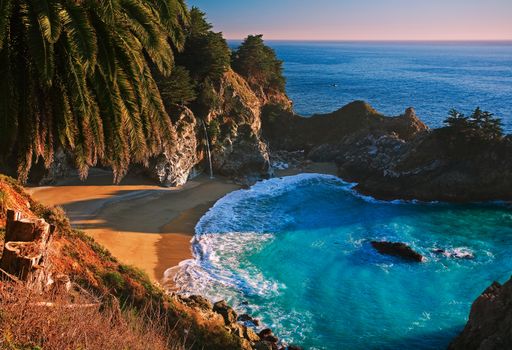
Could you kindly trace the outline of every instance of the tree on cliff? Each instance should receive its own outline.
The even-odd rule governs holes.
[[[173,129],[149,67],[150,61],[164,77],[171,73],[174,61],[173,48],[183,48],[185,34],[182,29],[188,21],[188,13],[183,0],[130,0],[108,1],[24,0],[1,0],[0,6],[0,95],[0,155],[5,157],[16,154],[19,178],[25,180],[33,163],[41,157],[47,167],[51,164],[55,147],[63,147],[71,152],[82,177],[86,176],[89,168],[99,162],[113,168],[116,182],[124,175],[131,162],[146,162],[148,157],[168,148],[173,136]]]
[[[449,128],[459,133],[465,134],[466,136],[475,137],[486,139],[494,139],[501,138],[503,135],[502,120],[494,117],[492,113],[486,111],[482,111],[478,106],[469,117],[468,117],[454,109],[450,110],[448,118],[444,122],[447,126]]]
[[[280,92],[284,92],[285,88],[285,79],[283,75],[282,61],[278,60],[273,49],[265,45],[262,35],[250,35],[244,41],[238,49],[233,53],[232,66],[234,70],[245,78],[253,86],[257,86],[261,87],[265,90],[272,90]]]
[[[196,99],[196,93],[194,88],[194,84],[187,69],[181,66],[175,66],[171,73],[170,77],[162,77],[156,81],[161,95],[165,103],[184,105],[188,104]]]
[[[213,32],[211,24],[206,21],[205,14],[194,6],[190,11],[190,23],[186,31],[186,38],[183,52],[178,55],[178,63],[188,69],[192,77],[199,86],[206,80],[217,81],[229,67],[230,63],[230,51],[226,41],[223,37],[222,33]]]

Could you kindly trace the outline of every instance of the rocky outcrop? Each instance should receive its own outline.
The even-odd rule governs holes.
[[[162,185],[171,187],[180,186],[185,184],[193,167],[198,163],[197,151],[198,143],[197,139],[198,127],[195,117],[191,110],[185,107],[182,107],[175,112],[177,116],[174,124],[176,129],[177,140],[170,152],[165,152],[159,156],[151,160],[148,169],[148,175]]]
[[[255,329],[244,324],[244,322],[249,322],[254,326],[259,322],[246,314],[242,315],[241,319],[237,315],[236,311],[223,300],[217,302],[212,305],[208,300],[200,296],[190,296],[174,295],[175,300],[179,303],[183,305],[188,309],[187,313],[195,314],[198,319],[221,323],[230,333],[241,339],[242,348],[248,350],[252,349],[257,350],[261,349],[276,350],[294,349],[300,350],[300,347],[283,345],[270,329],[266,328],[256,333]]]
[[[512,349],[512,279],[502,285],[496,281],[489,287],[476,299],[471,308],[469,319],[462,333],[450,344],[449,349],[454,350],[479,349],[491,350]]]
[[[230,69],[224,75],[215,93],[218,98],[218,105],[211,109],[207,117],[207,122],[212,144],[212,154],[214,171],[223,175],[236,177],[251,174],[259,176],[264,176],[268,173],[269,163],[268,149],[261,139],[261,116],[262,102],[251,89],[245,80],[239,75]]]
[[[424,257],[420,254],[413,250],[411,247],[404,243],[400,242],[374,241],[371,242],[372,247],[376,250],[381,254],[395,256],[403,259],[408,261],[419,262],[424,262]]]
[[[333,113],[305,118],[277,109],[266,109],[263,118],[263,132],[270,142],[271,149],[291,151],[304,150],[306,158],[315,161],[334,161],[338,167],[338,175],[345,180],[358,183],[355,189],[362,193],[381,199],[391,200],[395,199],[462,202],[512,199],[512,159],[508,156],[512,151],[512,136],[496,139],[484,139],[460,134],[450,128],[429,129],[416,115],[412,108],[407,109],[403,115],[396,117],[386,117],[381,115],[364,102],[356,101]]]

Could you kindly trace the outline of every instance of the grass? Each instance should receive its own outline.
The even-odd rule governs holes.
[[[166,323],[147,312],[136,313],[128,311],[123,311],[114,303],[105,303],[101,308],[98,306],[74,308],[65,307],[68,305],[67,295],[40,295],[32,293],[23,287],[3,284],[0,288],[0,348],[13,350],[32,349],[58,350],[63,349],[132,349],[136,350],[149,349],[161,350],[165,349],[178,350],[184,349],[183,341],[179,341],[171,339],[175,334],[172,330],[165,328]],[[40,306],[35,303],[50,300],[54,302],[53,306]],[[87,304],[89,300],[79,298],[74,300],[74,305]]]

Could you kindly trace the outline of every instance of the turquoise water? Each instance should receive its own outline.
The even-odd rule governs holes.
[[[182,263],[177,278],[185,293],[203,293],[214,300],[226,299],[241,312],[247,312],[259,318],[286,341],[299,344],[308,349],[443,349],[463,327],[473,300],[494,280],[506,281],[512,272],[512,211],[505,204],[473,205],[424,204],[396,202],[379,202],[353,194],[349,185],[332,176],[304,174],[292,177],[273,179],[258,183],[250,189],[233,192],[222,199],[199,221],[194,247],[196,259]],[[406,263],[396,258],[380,255],[371,248],[369,240],[385,240],[406,242],[428,258],[424,263]],[[449,253],[464,251],[474,254],[475,259],[458,259],[453,256],[437,255],[431,251],[436,248],[444,249]]]
[[[325,113],[333,111],[354,100],[365,100],[385,115],[399,115],[409,106],[415,107],[419,117],[431,127],[440,127],[450,108],[456,108],[466,113],[479,106],[503,118],[507,132],[512,132],[512,114],[510,106],[512,99],[512,42],[302,42],[268,41],[269,45],[274,48],[279,58],[284,61],[284,73],[287,79],[287,92],[293,101],[296,112],[306,116],[316,113]],[[235,47],[240,43],[232,40],[229,45]]]

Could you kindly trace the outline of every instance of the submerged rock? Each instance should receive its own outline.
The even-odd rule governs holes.
[[[462,333],[450,344],[449,349],[454,350],[477,349],[487,349],[491,350],[512,349],[512,279],[502,285],[496,281],[489,287],[476,299],[471,308],[469,319]]]
[[[404,243],[398,242],[376,241],[372,241],[371,244],[378,252],[382,254],[396,256],[402,258],[406,260],[418,262],[424,262],[424,257],[420,254],[413,250],[411,247]]]
[[[474,259],[474,254],[470,250],[462,248],[457,248],[450,250],[448,250],[437,248],[433,249],[432,248],[432,252],[436,254],[442,255],[449,258],[464,259]]]

